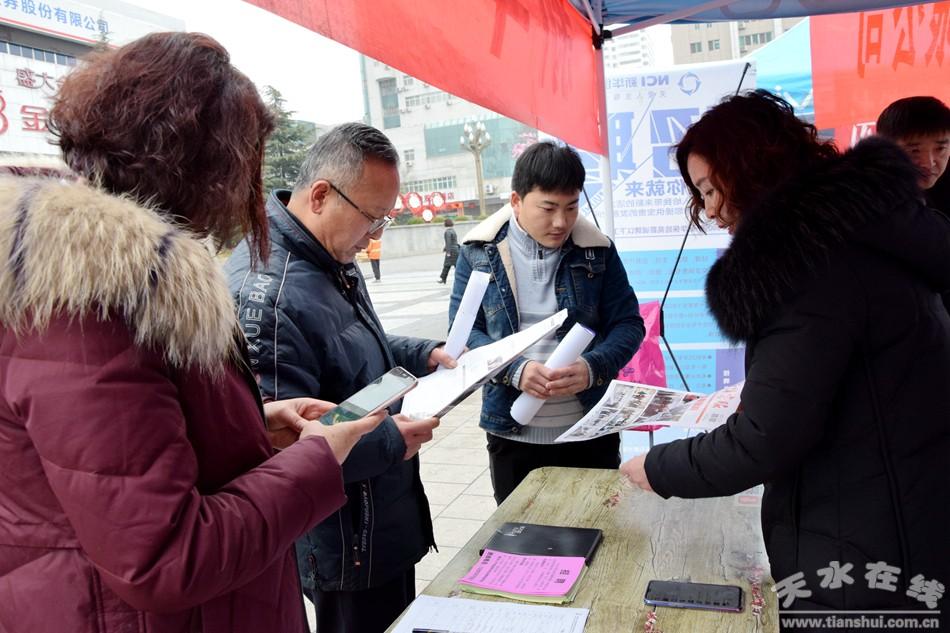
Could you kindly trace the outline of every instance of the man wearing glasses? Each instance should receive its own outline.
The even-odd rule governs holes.
[[[436,341],[386,335],[371,305],[362,275],[354,263],[355,255],[386,229],[399,189],[398,154],[386,136],[370,126],[353,123],[339,126],[320,138],[309,152],[293,191],[275,190],[268,198],[270,256],[266,262],[253,262],[246,241],[235,250],[226,267],[250,353],[251,363],[265,400],[308,396],[339,403],[398,364],[418,376],[433,371],[438,364],[455,365]],[[432,521],[419,473],[418,451],[438,423],[436,419],[414,420],[395,414],[358,443],[342,467],[348,502],[339,512],[311,530],[297,545],[303,590],[315,603],[319,632],[382,633],[415,596],[414,566],[434,544]],[[320,490],[301,490],[300,495],[320,495]]]

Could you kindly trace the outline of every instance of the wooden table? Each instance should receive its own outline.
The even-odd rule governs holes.
[[[434,596],[494,600],[504,599],[461,592],[457,582],[479,558],[479,550],[499,526],[506,521],[601,528],[605,535],[575,601],[569,606],[591,609],[585,633],[609,633],[659,631],[665,633],[688,632],[778,632],[778,608],[762,540],[758,505],[743,505],[738,497],[696,500],[666,499],[624,485],[617,470],[545,468],[533,471],[422,593]],[[652,579],[734,584],[743,587],[745,609],[739,614],[656,607],[652,629],[646,624],[654,609],[643,602],[646,585]]]

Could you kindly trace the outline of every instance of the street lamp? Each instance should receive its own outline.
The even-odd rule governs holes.
[[[483,171],[481,155],[482,151],[491,144],[491,140],[490,135],[487,131],[485,126],[482,122],[478,122],[474,126],[468,123],[465,124],[463,129],[464,133],[460,138],[460,146],[473,154],[475,161],[478,193],[480,210],[480,215],[485,217],[486,213],[485,192],[483,181]]]

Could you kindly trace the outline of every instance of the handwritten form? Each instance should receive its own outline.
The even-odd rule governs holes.
[[[515,604],[499,602],[470,600],[459,598],[445,598],[419,595],[392,633],[411,633],[413,628],[425,628],[449,631],[453,633],[583,633],[590,609]]]

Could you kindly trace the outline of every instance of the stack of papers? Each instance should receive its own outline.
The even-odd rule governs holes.
[[[444,598],[421,595],[413,602],[408,611],[395,628],[393,633],[410,633],[414,629],[439,630],[463,633],[582,633],[589,615],[589,609],[545,606],[469,600],[460,598]]]
[[[547,556],[533,556],[507,553],[485,548],[479,561],[459,582],[463,590],[473,593],[494,595],[522,601],[556,604],[568,603],[574,600],[586,568],[585,559],[581,557]]]

